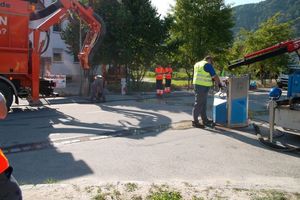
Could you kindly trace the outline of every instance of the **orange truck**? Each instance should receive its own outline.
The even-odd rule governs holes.
[[[82,4],[77,0],[57,0],[49,6],[39,9],[35,9],[41,5],[40,0],[0,0],[0,92],[5,96],[8,108],[10,108],[14,98],[17,105],[19,102],[19,98],[26,98],[32,102],[38,102],[41,96],[51,96],[53,92],[54,83],[50,81],[45,80],[40,77],[40,57],[47,45],[47,40],[41,37],[43,32],[47,33],[50,27],[61,22],[71,14],[76,14],[88,25],[89,29],[78,56],[82,68],[87,72],[90,68],[91,60],[105,32],[104,22],[91,8]],[[30,28],[30,22],[37,20],[42,22],[36,28]]]

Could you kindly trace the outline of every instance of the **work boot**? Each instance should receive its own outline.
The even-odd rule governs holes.
[[[215,125],[213,121],[214,120],[210,120],[206,119],[208,120],[203,121],[204,126],[213,127]]]
[[[196,121],[192,121],[192,126],[196,128],[204,128],[205,126],[201,124],[197,121],[196,123]]]

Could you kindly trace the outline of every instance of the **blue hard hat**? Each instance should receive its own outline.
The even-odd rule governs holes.
[[[277,87],[273,87],[270,91],[269,93],[269,97],[272,99],[277,100],[281,97],[282,91],[281,89]]]

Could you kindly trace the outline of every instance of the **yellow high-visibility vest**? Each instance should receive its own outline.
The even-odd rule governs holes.
[[[212,77],[211,79],[210,73],[205,71],[204,68],[205,64],[209,63],[206,61],[200,61],[194,65],[194,71],[193,84],[198,85],[209,87],[213,86]]]

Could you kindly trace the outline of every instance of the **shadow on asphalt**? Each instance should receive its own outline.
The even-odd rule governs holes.
[[[25,152],[11,155],[8,155],[10,162],[14,169],[14,175],[18,181],[21,185],[28,184],[51,184],[56,182],[70,179],[87,175],[94,174],[92,170],[85,161],[81,160],[75,159],[72,153],[64,152],[60,152],[53,148],[45,150]]]
[[[59,152],[55,147],[48,137],[52,134],[60,134],[64,135],[69,133],[116,137],[125,137],[138,140],[147,137],[154,137],[166,130],[171,128],[172,122],[171,118],[158,112],[159,111],[166,111],[174,113],[186,113],[191,114],[191,110],[194,98],[190,95],[191,99],[187,100],[182,97],[157,99],[152,97],[146,98],[130,99],[97,104],[101,110],[121,114],[129,119],[138,121],[138,125],[134,125],[128,120],[119,120],[117,124],[97,123],[85,123],[71,116],[65,114],[55,109],[47,107],[34,108],[30,107],[15,108],[8,118],[0,123],[0,137],[5,135],[6,141],[0,140],[0,146],[7,150],[8,156],[12,164],[15,165],[16,177],[20,177],[19,181],[24,184],[38,184],[47,182],[65,180],[90,174],[94,174],[90,167],[82,160],[75,160],[71,153]],[[267,147],[261,144],[254,136],[254,129],[248,128],[246,129],[239,129],[243,134],[233,131],[223,130],[211,131],[212,134],[221,134],[225,136],[262,149],[267,149]],[[265,99],[266,94],[258,94],[249,100],[264,107],[266,100],[261,102],[261,98]],[[139,109],[132,110],[120,107],[120,105],[131,106]],[[287,138],[294,140],[300,145],[299,137]],[[281,152],[287,155],[299,157],[299,155]],[[58,163],[65,163],[66,167],[62,169]],[[77,101],[81,104],[87,104],[87,101]],[[188,124],[186,128],[191,128],[190,122],[184,122]],[[17,148],[22,148],[21,152],[17,154]],[[19,141],[19,138],[24,138],[24,141]],[[180,110],[177,106],[183,106]],[[64,125],[61,128],[56,125]],[[38,153],[33,150],[40,150]],[[70,103],[74,103],[73,99]]]
[[[0,146],[7,155],[12,165],[15,169],[15,175],[19,182],[23,184],[37,184],[46,183],[69,179],[94,173],[83,160],[76,160],[71,153],[59,152],[54,143],[50,139],[50,134],[58,134],[67,137],[66,134],[75,134],[100,136],[123,137],[127,137],[133,139],[141,139],[141,137],[154,137],[166,130],[166,127],[161,127],[157,129],[158,124],[171,124],[171,119],[167,116],[154,112],[151,106],[147,107],[148,103],[144,104],[139,109],[131,110],[114,106],[120,106],[120,101],[116,105],[100,104],[96,104],[104,111],[113,112],[124,115],[124,120],[119,120],[117,124],[97,123],[85,123],[74,117],[66,114],[58,110],[47,107],[29,107],[13,108],[13,112],[9,114],[7,118],[0,123],[0,133],[6,140],[0,140]],[[151,134],[142,135],[138,127],[146,127],[144,131],[151,132]],[[141,104],[131,100],[129,104],[135,106]],[[131,119],[138,120],[138,125],[131,124]],[[161,106],[155,107],[155,110],[159,110],[166,105],[162,103]],[[139,138],[130,137],[134,134],[139,134]],[[65,163],[65,168],[61,169],[61,163]],[[154,124],[157,131],[152,131]],[[135,127],[131,131],[129,127]],[[180,112],[178,109],[174,112]],[[152,110],[151,112],[146,109]]]

